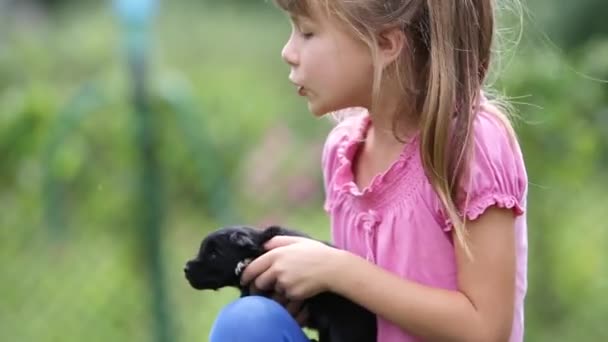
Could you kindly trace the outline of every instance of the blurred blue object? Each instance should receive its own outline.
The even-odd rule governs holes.
[[[141,26],[147,24],[153,16],[157,13],[159,4],[158,0],[113,0],[114,8],[121,19],[127,26]]]

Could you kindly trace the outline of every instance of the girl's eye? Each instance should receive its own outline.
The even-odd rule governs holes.
[[[300,35],[305,39],[309,39],[313,37],[314,35],[312,31],[309,27],[303,28],[305,27],[297,27],[297,29]]]

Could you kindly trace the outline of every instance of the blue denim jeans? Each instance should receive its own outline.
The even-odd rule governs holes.
[[[260,296],[245,296],[229,304],[220,311],[212,328],[209,337],[209,342],[309,342],[309,340],[293,317],[289,313],[285,308],[273,300]]]

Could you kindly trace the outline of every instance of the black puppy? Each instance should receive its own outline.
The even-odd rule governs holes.
[[[240,288],[241,296],[249,295],[249,288],[240,285],[240,277],[241,273],[248,263],[265,252],[264,243],[278,235],[285,235],[309,237],[299,232],[281,227],[272,226],[263,230],[245,226],[234,226],[221,228],[211,233],[203,239],[196,257],[186,263],[184,271],[187,279],[192,287],[199,290],[211,289],[215,290],[227,286]],[[319,342],[369,342],[376,341],[376,316],[366,309],[339,295],[329,292],[324,292],[305,300],[309,313],[309,321],[307,326],[318,331],[319,335]]]

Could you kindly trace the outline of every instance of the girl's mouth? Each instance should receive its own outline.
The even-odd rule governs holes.
[[[298,86],[297,88],[297,92],[300,96],[304,96],[306,95],[306,91],[304,87],[302,86]]]

